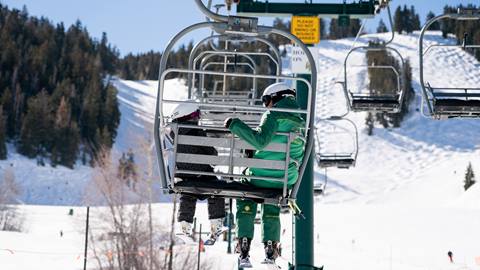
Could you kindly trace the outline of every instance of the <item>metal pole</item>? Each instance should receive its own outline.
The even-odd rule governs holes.
[[[196,238],[195,239],[196,235],[195,237],[196,228],[196,221],[197,221],[196,217],[194,217],[193,228],[192,234],[194,241]]]
[[[297,197],[297,203],[299,207],[303,212],[305,219],[298,218],[294,223],[295,236],[294,255],[295,270],[309,270],[313,269],[314,261],[314,245],[313,241],[314,237],[313,228],[314,223],[313,198],[313,154],[310,154],[299,189]],[[308,99],[308,86],[301,82],[297,82],[297,100],[301,108],[305,109],[307,107]],[[312,79],[310,74],[300,74],[297,76],[308,80]]]
[[[233,201],[231,197],[229,200],[229,211],[227,219],[228,233],[228,240],[227,253],[230,254],[232,253],[231,245],[232,227],[232,218],[231,220],[232,214],[232,205]]]
[[[87,258],[88,240],[89,222],[89,206],[87,206],[86,223],[85,241],[84,256],[84,268],[82,269],[86,270],[87,262]]]
[[[201,238],[202,230],[202,224],[200,224],[199,236],[198,245],[198,249],[197,266],[197,270],[200,270],[200,262],[201,250],[201,246],[202,236]]]

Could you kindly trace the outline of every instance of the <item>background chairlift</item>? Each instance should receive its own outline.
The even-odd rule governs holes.
[[[188,69],[197,69],[197,63],[201,58],[204,62],[210,57],[223,55],[224,61],[224,67],[223,71],[227,72],[227,57],[234,57],[235,63],[239,57],[247,58],[252,66],[256,67],[254,59],[255,57],[266,56],[275,64],[276,75],[281,75],[280,72],[282,66],[280,53],[273,43],[264,38],[257,36],[253,37],[249,36],[229,35],[212,35],[205,38],[199,42],[193,47],[189,57]],[[259,53],[254,51],[253,54],[237,53],[233,45],[253,42],[261,43],[267,46],[269,50],[269,53],[263,52]],[[195,73],[189,75],[188,81],[189,97],[190,99],[192,97],[193,85],[196,80]],[[214,44],[214,40],[218,40],[219,43],[224,41],[224,49],[220,49]],[[198,54],[201,49],[205,48],[204,44],[211,48],[209,51]],[[226,92],[226,86],[224,83],[222,87],[222,92]],[[224,75],[223,80],[225,81],[226,77]],[[255,83],[254,89],[257,90]],[[214,51],[218,52],[220,53],[214,53]]]
[[[314,142],[313,127],[314,111],[315,107],[316,69],[312,55],[305,45],[297,38],[290,33],[270,27],[257,26],[257,18],[229,17],[211,13],[200,1],[196,1],[202,11],[215,21],[198,23],[184,29],[173,38],[167,46],[161,59],[159,83],[154,132],[162,188],[166,189],[172,193],[188,194],[205,197],[213,196],[248,199],[261,202],[284,205],[294,203],[310,153],[312,153]],[[297,113],[303,114],[306,120],[305,130],[301,134],[291,133],[278,134],[287,138],[286,143],[272,143],[267,146],[271,151],[285,152],[287,159],[276,162],[255,159],[241,155],[246,150],[252,150],[251,146],[234,136],[223,125],[213,126],[189,126],[189,128],[201,128],[207,132],[224,133],[224,136],[210,137],[191,137],[178,134],[178,129],[183,126],[172,123],[165,117],[166,113],[165,109],[167,104],[194,103],[200,106],[231,111],[262,112],[268,110],[260,105],[242,105],[217,102],[167,99],[165,95],[165,78],[174,76],[187,76],[187,82],[190,88],[189,98],[193,97],[193,90],[196,75],[221,76],[228,78],[252,79],[272,81],[280,80],[305,83],[308,89],[308,99],[307,108],[298,110],[273,108],[269,110]],[[278,70],[276,75],[270,75],[200,70],[196,69],[193,62],[202,60],[203,56],[209,55],[205,51],[198,54],[192,50],[189,68],[185,69],[175,67],[167,69],[167,61],[172,50],[176,47],[179,40],[187,34],[200,29],[210,29],[227,39],[247,39],[253,41],[257,38],[265,39],[273,34],[287,38],[301,48],[306,55],[312,67],[312,80],[308,81],[300,77],[280,76],[282,69]],[[276,169],[285,169],[294,161],[290,160],[289,150],[289,142],[298,137],[305,141],[305,156],[302,162],[298,163],[299,169],[299,179],[289,192],[287,185],[288,174],[281,178],[268,180],[279,181],[283,183],[283,189],[266,189],[244,184],[234,180],[249,178],[241,173],[245,167],[256,167]],[[182,171],[175,171],[175,162],[207,164],[217,164],[218,171],[211,174],[221,178],[224,182],[216,182],[198,181],[194,183],[182,182],[175,182],[174,173],[209,174],[204,172]],[[219,156],[207,156],[175,153],[175,144],[187,144],[213,146],[222,149]],[[171,129],[176,135],[175,141],[171,142],[168,135]],[[215,51],[210,54],[232,54],[232,51],[219,52]],[[259,52],[235,52],[255,55]],[[168,157],[173,155],[173,162],[167,162]],[[281,63],[276,63],[279,68]]]
[[[280,76],[281,68],[280,54],[274,46],[272,42],[260,37],[244,37],[237,35],[232,36],[224,35],[216,35],[212,34],[195,45],[190,53],[189,62],[189,67],[195,70],[205,70],[212,65],[223,64],[223,70],[225,73],[232,64],[235,67],[244,66],[248,66],[253,74],[258,74],[258,66],[255,60],[262,58],[269,59],[274,65],[275,74]],[[218,89],[209,90],[205,85],[205,74],[201,74],[193,73],[193,75],[189,75],[189,96],[197,99],[215,101],[222,101],[222,103],[249,104],[259,104],[260,100],[256,76],[252,77],[252,88],[243,90],[238,89],[234,91],[230,90],[227,92],[228,83],[225,75],[216,77],[214,84],[219,81],[217,77],[222,77],[222,92],[216,90]],[[252,127],[257,125],[260,121],[262,112],[256,111],[256,112],[236,110],[232,112],[230,108],[226,110],[217,108],[213,109],[207,106],[200,107],[204,113],[203,122],[211,124],[213,123],[220,124],[228,117],[235,117],[239,118]],[[261,52],[257,51],[251,52],[239,51],[235,44],[243,44],[247,42],[255,42],[267,45],[269,52]],[[217,40],[225,42],[225,49],[221,49],[217,48],[213,41]],[[196,91],[192,94],[196,81],[196,75],[199,75],[198,86]],[[209,62],[212,58],[217,60],[223,58],[224,62]],[[205,43],[208,50],[200,51],[206,46],[200,46]],[[245,62],[240,62],[240,60],[245,60]],[[199,68],[197,63],[200,63]]]
[[[260,99],[256,98],[257,92],[257,79],[254,75],[252,78],[252,88],[244,90],[226,91],[227,80],[225,75],[215,77],[223,77],[223,88],[221,92],[216,91],[214,95],[210,94],[212,92],[205,87],[205,80],[206,74],[199,74],[199,86],[196,92],[202,95],[196,98],[211,103],[233,104],[248,105],[259,104]],[[249,110],[236,110],[234,111],[230,108],[222,109],[209,106],[200,106],[204,115],[202,122],[220,126],[227,117],[237,117],[252,127],[257,125],[260,121],[262,113],[261,111],[252,112]],[[205,51],[200,53],[193,61],[193,66],[195,69],[197,61],[200,61],[200,70],[206,70],[207,67],[218,62],[208,62],[211,58],[218,57],[235,57],[236,63],[232,64],[242,64],[237,58],[249,60],[245,63],[249,67],[252,75],[257,74],[257,65],[254,60],[253,56],[266,56],[273,59],[268,53],[258,52],[242,52],[219,50],[213,51]],[[227,72],[228,62],[224,63],[224,71]],[[273,62],[277,65],[277,73],[279,73],[277,61]],[[191,85],[195,85],[194,81]],[[233,72],[237,72],[235,69]]]
[[[400,112],[405,94],[404,83],[405,80],[403,71],[405,63],[403,58],[397,50],[388,46],[394,39],[394,28],[389,5],[387,7],[388,14],[391,30],[391,39],[385,43],[377,44],[370,44],[367,46],[361,46],[352,48],[348,53],[344,61],[344,81],[342,82],[349,109],[355,112],[367,111],[374,112],[396,113]],[[371,94],[369,89],[358,89],[361,91],[352,91],[349,87],[349,76],[348,71],[349,67],[348,62],[353,54],[353,52],[364,51],[366,55],[369,52],[386,52],[391,54],[401,65],[401,70],[397,70],[393,63],[390,65],[384,65],[366,64],[351,66],[350,67],[362,68],[369,70],[390,70],[395,75],[396,81],[396,89],[390,94],[385,94],[379,95]]]
[[[425,56],[435,48],[447,48],[470,49],[476,50],[480,49],[480,45],[467,45],[467,35],[464,36],[463,44],[455,45],[448,45],[436,44],[428,46],[424,51],[424,34],[432,24],[438,21],[448,19],[457,21],[480,20],[480,11],[476,9],[459,9],[457,13],[440,15],[429,20],[422,29],[419,38],[419,60],[420,82],[422,89],[422,114],[427,117],[431,117],[435,119],[462,118],[480,118],[480,88],[470,87],[433,87],[424,77],[424,72],[425,68],[424,61]],[[428,110],[425,110],[425,104]]]
[[[354,166],[358,155],[358,131],[356,125],[351,120],[336,116],[320,120],[317,124],[317,128],[315,129],[315,133],[317,145],[316,157],[317,165],[321,168],[338,167],[336,168],[347,169]],[[325,138],[329,138],[329,132],[322,132],[318,126],[323,126],[324,129],[330,129],[330,135],[335,135],[336,140],[339,140],[339,132],[346,134],[349,136],[352,142],[352,147],[349,151],[333,152],[324,151]],[[339,126],[342,122],[354,128],[350,130],[346,130],[346,126]]]

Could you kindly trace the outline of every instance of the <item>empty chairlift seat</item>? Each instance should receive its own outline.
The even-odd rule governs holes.
[[[344,61],[344,81],[342,82],[349,109],[355,112],[374,112],[397,113],[401,111],[403,101],[405,94],[405,62],[399,51],[387,45],[394,40],[394,32],[393,23],[389,7],[388,12],[391,30],[391,39],[385,42],[381,41],[371,42],[366,46],[360,46],[352,48],[348,53]],[[364,81],[354,83],[353,78],[362,78]],[[368,85],[362,85],[366,78],[368,78]],[[357,73],[351,71],[357,69]],[[366,74],[362,73],[366,71]]]
[[[400,95],[373,96],[363,95],[356,95],[351,93],[351,105],[352,111],[369,111],[392,112],[398,112],[401,110]]]
[[[460,118],[476,118],[480,117],[480,88],[470,86],[460,85],[452,87],[451,82],[448,87],[432,86],[436,79],[430,77],[428,81],[424,76],[424,72],[427,67],[425,63],[425,58],[436,49],[449,50],[457,54],[467,54],[466,50],[470,50],[474,51],[480,49],[480,44],[468,44],[469,37],[464,34],[463,43],[458,45],[442,44],[431,44],[424,49],[424,34],[433,23],[448,19],[454,22],[469,21],[480,21],[480,12],[476,9],[458,9],[457,13],[446,14],[440,15],[428,21],[422,29],[419,38],[419,61],[420,81],[422,92],[422,112],[425,116],[437,119]],[[442,77],[440,82],[445,83]],[[449,80],[449,82],[456,81],[461,80]],[[456,74],[452,73],[452,79]]]
[[[461,88],[455,89],[449,88],[445,89],[433,88],[428,86],[429,92],[430,90],[433,96],[433,104],[434,114],[439,116],[443,116],[447,118],[460,117],[467,117],[471,118],[480,117],[480,88],[460,89]]]
[[[340,117],[332,117],[328,119],[323,119],[317,122],[315,133],[317,143],[316,156],[317,165],[321,168],[328,168],[333,167],[345,169],[355,166],[358,153],[358,132],[355,124],[351,120]],[[330,144],[337,144],[334,146],[328,144]]]

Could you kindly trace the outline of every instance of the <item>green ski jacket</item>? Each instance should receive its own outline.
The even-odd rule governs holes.
[[[263,114],[260,125],[256,128],[252,129],[239,119],[232,119],[229,129],[231,132],[247,142],[257,149],[254,154],[254,158],[269,160],[285,160],[287,154],[279,152],[264,151],[263,148],[267,146],[270,142],[287,143],[288,140],[286,136],[273,134],[279,132],[297,132],[304,135],[305,121],[301,114],[270,111],[268,111]],[[297,138],[291,142],[290,151],[290,156],[291,160],[288,170],[288,186],[289,188],[296,183],[298,176],[298,168],[302,161],[304,154],[305,143],[302,139]],[[244,172],[247,175],[282,178],[284,175],[284,170],[277,170],[257,168],[249,168]],[[252,179],[251,183],[257,186],[267,188],[283,188],[283,182],[256,179]],[[281,108],[298,109],[299,107],[296,101],[293,97],[285,97],[274,105],[275,108]]]

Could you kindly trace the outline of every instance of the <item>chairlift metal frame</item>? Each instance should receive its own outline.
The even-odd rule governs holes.
[[[354,122],[347,118],[340,116],[334,116],[324,119],[320,119],[317,123],[324,122],[343,121],[349,123],[354,129],[354,139],[353,137],[354,144],[354,148],[351,153],[340,153],[328,154],[326,155],[321,153],[321,140],[318,128],[315,129],[316,140],[319,150],[316,154],[317,165],[321,168],[336,167],[342,169],[347,169],[355,166],[358,154],[358,130]]]
[[[238,104],[236,103],[254,105],[262,100],[256,97],[257,87],[257,78],[252,78],[252,89],[244,91],[233,91],[226,94],[223,90],[220,94],[216,92],[216,88],[213,89],[213,93],[209,93],[205,88],[205,73],[200,76],[199,88],[201,91],[201,97],[197,97],[204,102],[208,101],[213,102],[221,102],[227,104]],[[230,110],[224,111],[218,110],[213,110],[205,107],[201,109],[204,115],[202,123],[216,124],[223,123],[225,117],[236,117],[241,119],[250,126],[256,126],[260,123],[261,117],[261,113],[257,112],[258,113],[243,112],[237,111],[232,113]],[[251,57],[246,55],[242,55],[255,66],[247,62],[238,62],[234,63],[228,62],[206,62],[215,54],[209,54],[204,58],[202,60],[200,66],[200,70],[207,70],[208,67],[212,65],[220,65],[225,67],[231,65],[241,66],[243,65],[249,67],[253,74],[257,74],[257,66]],[[223,75],[223,81],[224,85],[227,76]],[[225,86],[221,88],[225,91]]]
[[[209,36],[196,43],[193,47],[190,53],[189,58],[188,69],[196,69],[196,62],[193,62],[197,56],[198,51],[202,48],[202,44],[208,43],[212,50],[217,51],[228,51],[229,44],[237,43],[258,42],[262,43],[268,46],[269,50],[274,54],[276,60],[277,70],[282,70],[282,66],[281,57],[280,53],[273,43],[262,37],[258,36],[227,35],[223,34],[218,35],[214,35],[212,30],[212,35]],[[195,79],[195,73],[189,74],[188,81],[188,94],[189,98],[192,98],[192,94],[193,86]],[[216,47],[213,42],[216,39],[225,42],[225,48],[221,49]],[[251,59],[253,65],[255,65],[255,61]]]
[[[405,75],[403,71],[399,72],[393,65],[356,65],[351,67],[360,67],[368,69],[366,70],[375,69],[386,69],[391,70],[395,74],[397,87],[395,90],[395,94],[391,95],[384,95],[356,94],[348,89],[348,64],[349,56],[354,52],[360,50],[365,50],[365,52],[374,51],[383,51],[392,52],[395,59],[399,60],[402,69],[404,69],[405,62],[399,51],[391,47],[380,45],[382,46],[361,46],[351,49],[347,55],[344,62],[344,80],[343,84],[344,88],[344,93],[348,101],[349,108],[354,112],[367,111],[378,112],[397,113],[401,111],[401,107],[405,96]]]
[[[243,190],[228,190],[229,194],[225,194],[228,188],[223,189],[223,194],[218,193],[219,189],[211,191],[204,190],[198,195],[228,197],[250,199],[267,203],[286,205],[290,200],[295,200],[309,156],[312,151],[314,143],[313,131],[316,94],[312,89],[316,89],[316,71],[315,62],[308,48],[296,37],[288,32],[264,26],[256,26],[255,18],[228,17],[206,11],[201,8],[204,12],[217,22],[203,22],[192,25],[179,32],[168,44],[162,56],[160,64],[158,92],[154,128],[154,136],[162,188],[175,193],[188,193],[199,189],[195,187],[186,192],[185,187],[177,188],[173,183],[174,179],[167,174],[168,169],[164,156],[165,152],[170,150],[166,148],[166,136],[164,128],[168,125],[163,110],[163,104],[172,104],[187,103],[210,107],[237,110],[247,110],[253,112],[259,111],[264,112],[267,108],[249,105],[214,104],[201,102],[170,100],[164,98],[166,76],[173,73],[178,74],[192,74],[264,79],[300,81],[307,85],[308,93],[308,103],[306,110],[300,110],[272,108],[268,110],[305,114],[306,118],[305,131],[305,155],[302,162],[299,166],[299,178],[289,193],[287,187],[272,197],[266,197],[258,196],[251,192]],[[300,47],[304,52],[312,67],[312,77],[311,82],[300,77],[224,72],[219,72],[203,70],[196,70],[193,65],[194,59],[188,69],[167,68],[167,60],[176,43],[187,34],[200,29],[210,29],[222,35],[235,37],[244,36],[249,38],[273,34],[285,37]],[[287,160],[290,154],[286,154]],[[191,80],[189,86],[193,85]],[[211,127],[203,127],[206,129]]]
[[[209,59],[216,56],[233,57],[238,57],[238,56],[247,58],[255,67],[257,66],[253,57],[257,56],[258,57],[268,57],[276,66],[276,74],[280,76],[280,65],[278,61],[270,54],[265,52],[240,52],[224,50],[216,50],[210,51],[204,51],[200,52],[198,56],[196,56],[193,62],[193,70],[197,69],[197,64],[200,60],[200,65],[198,69],[202,69],[202,68]],[[196,90],[200,93],[198,94],[202,93],[204,84],[204,75],[200,77],[200,87]],[[254,77],[254,85],[255,85],[254,89],[256,90],[256,80]],[[195,81],[191,82],[194,86]],[[226,72],[226,66],[223,71]],[[195,74],[192,78],[195,79]]]
[[[458,13],[450,13],[437,16],[428,21],[423,27],[420,33],[419,40],[419,61],[420,83],[422,91],[422,102],[421,111],[424,116],[439,120],[451,118],[480,118],[480,88],[466,87],[432,87],[430,83],[424,79],[424,68],[425,70],[424,57],[436,47],[445,48],[480,49],[480,44],[476,45],[467,45],[465,36],[463,43],[458,45],[447,45],[435,44],[428,46],[424,51],[424,37],[425,33],[433,23],[443,20],[448,19],[457,21],[480,20],[480,10],[474,9],[458,9]]]

